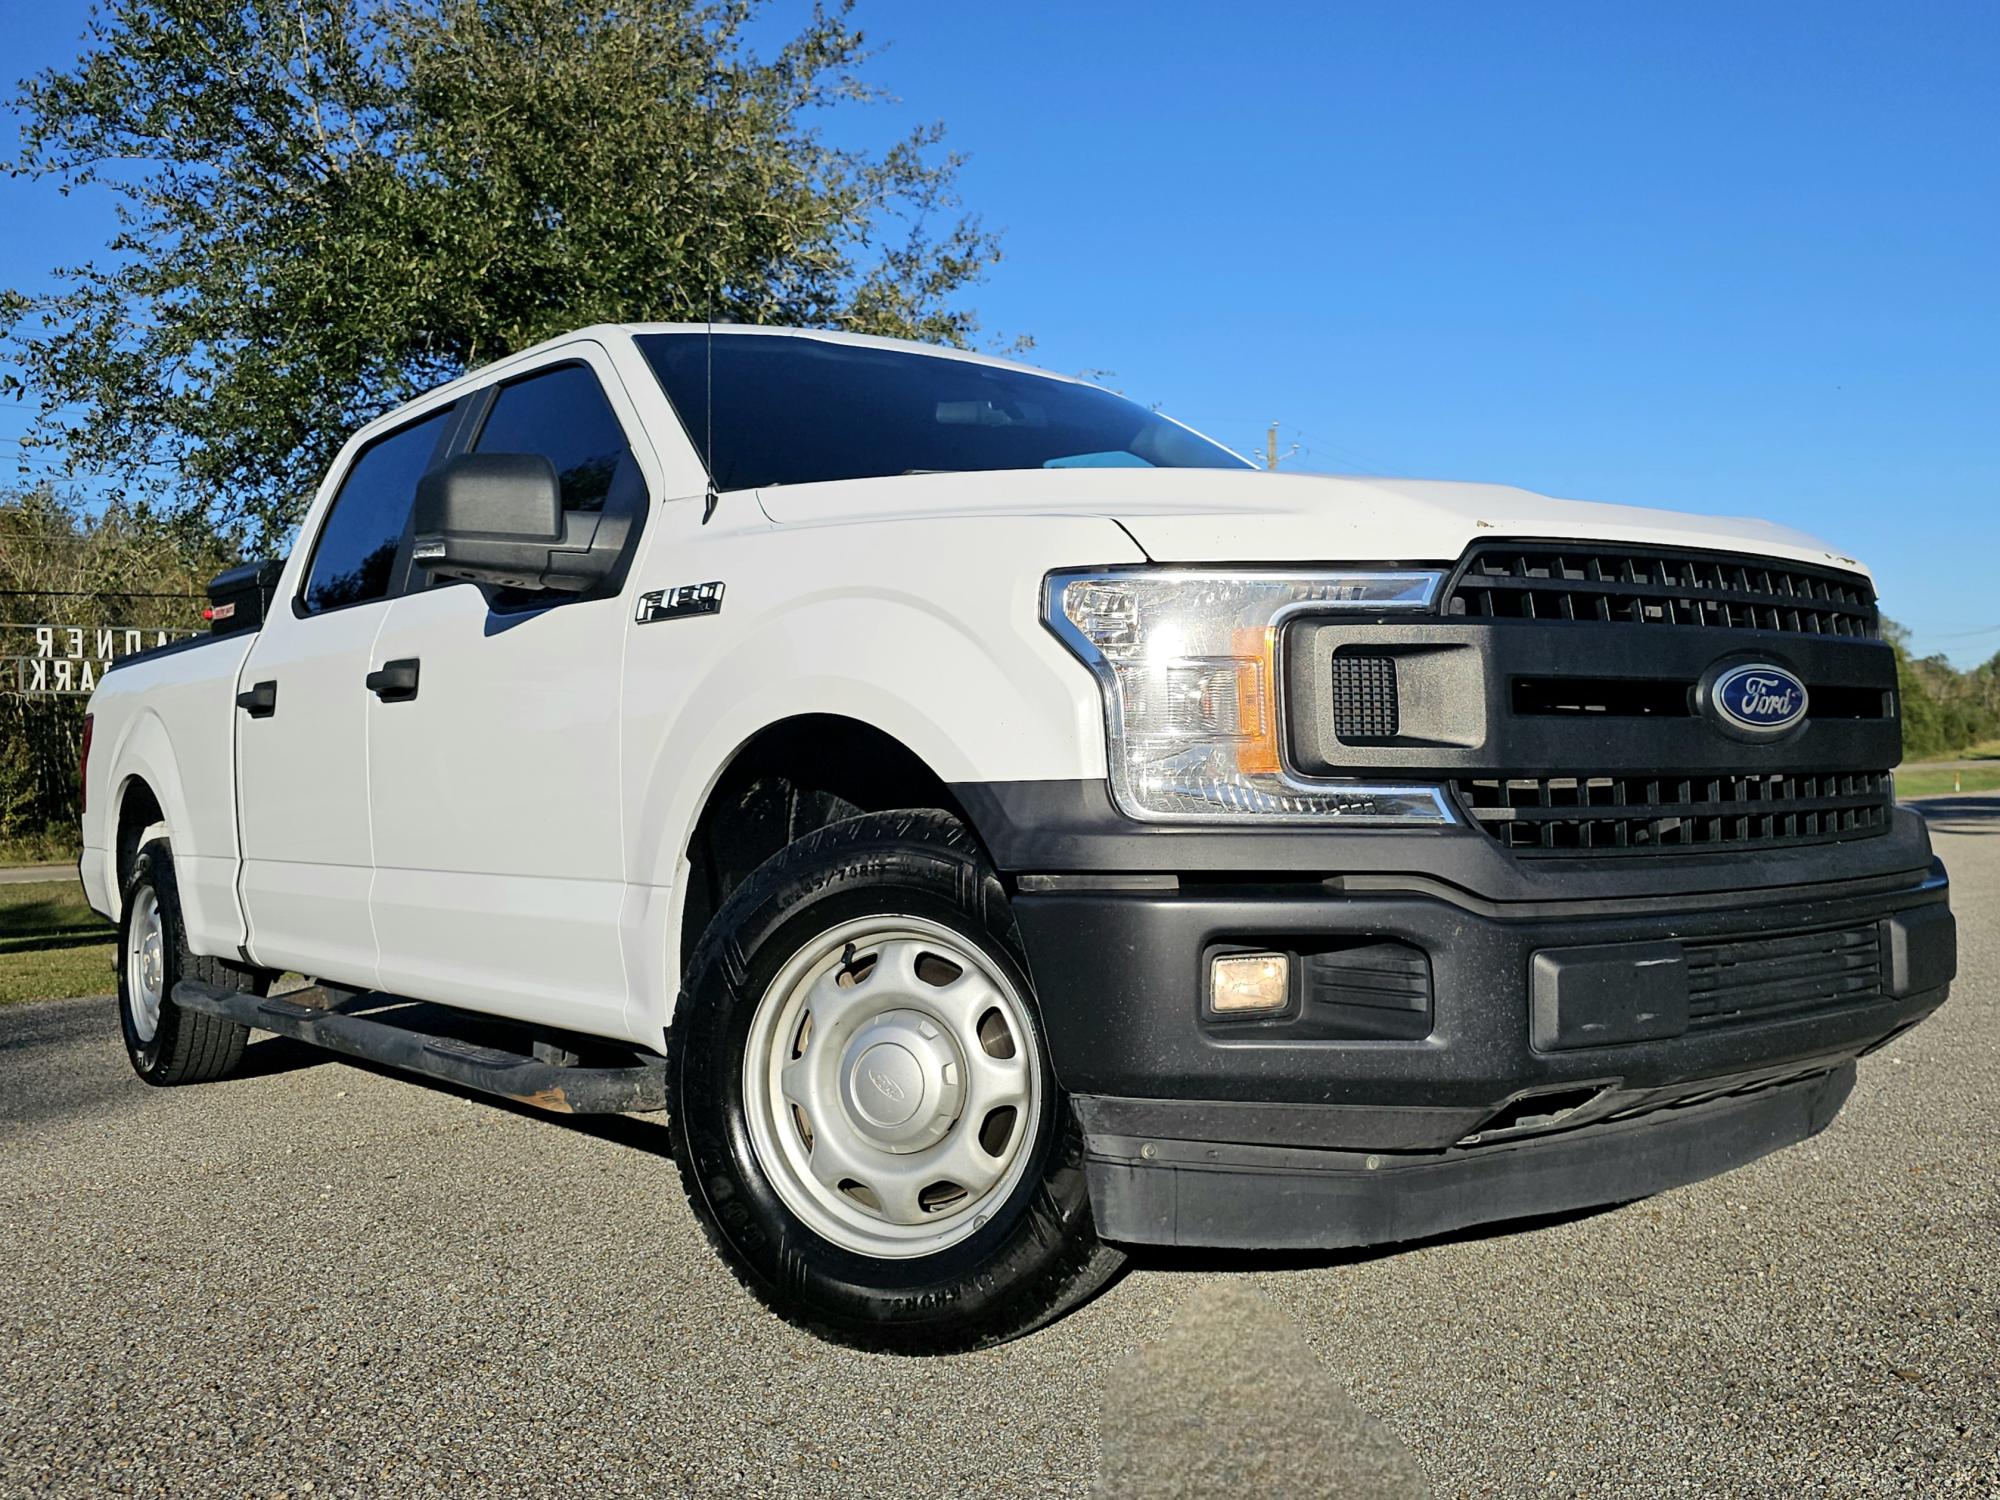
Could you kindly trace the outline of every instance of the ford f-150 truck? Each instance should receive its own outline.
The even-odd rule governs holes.
[[[1957,961],[1945,874],[1890,781],[1901,750],[1895,671],[1867,571],[1814,538],[1762,523],[1549,499],[1507,486],[1277,475],[1107,390],[987,357],[820,331],[650,325],[589,328],[449,383],[355,433],[322,483],[289,558],[217,580],[211,634],[119,664],[91,700],[81,875],[93,906],[117,921],[123,1039],[142,1079],[172,1085],[222,1077],[261,1029],[556,1110],[666,1110],[686,1195],[722,1257],[769,1306],[833,1339],[908,1351],[980,1346],[1042,1324],[1106,1282],[1126,1246],[1339,1247],[1407,1241],[1481,1222],[1626,1201],[1740,1165],[1826,1127],[1867,1054],[1941,1004]]]

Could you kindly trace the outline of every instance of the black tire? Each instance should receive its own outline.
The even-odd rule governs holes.
[[[691,958],[668,1041],[672,1137],[686,1193],[711,1242],[744,1285],[776,1313],[824,1338],[857,1347],[912,1355],[985,1347],[1022,1335],[1064,1313],[1106,1284],[1123,1263],[1122,1253],[1098,1241],[1082,1172],[1082,1135],[1040,1048],[1042,1115],[1022,1180],[969,1237],[932,1254],[908,1258],[874,1257],[843,1248],[816,1234],[787,1209],[758,1160],[747,1123],[743,1063],[753,1016],[775,975],[803,946],[848,920],[887,913],[927,918],[974,942],[1030,998],[1025,962],[1003,887],[960,823],[942,812],[902,811],[860,816],[826,826],[791,844],[760,867],[720,908]]]
[[[172,1000],[172,987],[185,977],[232,989],[262,993],[268,981],[258,972],[222,959],[193,954],[188,948],[172,856],[166,839],[153,839],[138,851],[124,886],[117,951],[120,1024],[129,1058],[140,1079],[156,1087],[208,1082],[226,1076],[241,1061],[249,1028],[206,1014],[184,1010]],[[142,1039],[135,1023],[130,932],[141,897],[149,891],[156,902],[161,925],[162,993],[157,1024],[151,1039]]]

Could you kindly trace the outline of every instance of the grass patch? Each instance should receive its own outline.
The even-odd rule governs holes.
[[[27,865],[64,862],[74,863],[81,850],[78,830],[71,826],[37,833],[19,833],[0,835],[0,865]]]
[[[1899,771],[1895,774],[1896,792],[1899,800],[1950,794],[1954,791],[1954,778],[1958,783],[1958,790],[1968,793],[2000,790],[2000,764],[1991,769],[1975,768],[1956,772],[1946,769]]]
[[[28,884],[0,884],[0,1005],[22,1001],[106,994],[116,986],[112,966],[115,930],[88,907],[79,884],[71,880]]]

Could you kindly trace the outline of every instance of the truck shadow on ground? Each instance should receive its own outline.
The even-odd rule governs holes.
[[[236,1077],[245,1079],[277,1076],[336,1063],[397,1084],[449,1095],[493,1110],[638,1150],[670,1161],[673,1157],[665,1115],[581,1115],[554,1113],[494,1095],[322,1049],[285,1037],[264,1037],[249,1044]],[[1629,1205],[1611,1204],[1468,1227],[1423,1238],[1377,1246],[1324,1250],[1280,1250],[1129,1247],[1127,1270],[1181,1274],[1246,1274],[1335,1269],[1365,1264],[1421,1249],[1494,1240],[1584,1221]],[[506,1026],[448,1012],[451,1034],[486,1045],[507,1046],[512,1038]],[[425,1022],[446,1030],[442,1021]]]
[[[1904,805],[1921,815],[1933,832],[1967,836],[1988,836],[2000,833],[2000,796],[1974,796],[1930,797]]]
[[[499,1112],[548,1124],[671,1159],[665,1115],[578,1115],[549,1111],[506,1098],[278,1036],[260,1036],[249,1044],[233,1079],[273,1078],[335,1063],[394,1083],[459,1098]],[[464,1013],[441,1012],[450,1022],[426,1017],[425,1029],[479,1044],[504,1048],[517,1043],[518,1034],[501,1023],[488,1023]]]
[[[1366,1264],[1421,1250],[1445,1246],[1475,1244],[1583,1222],[1630,1206],[1644,1198],[1621,1203],[1603,1204],[1551,1214],[1535,1215],[1476,1225],[1419,1238],[1366,1247],[1294,1250],[1222,1249],[1187,1247],[1132,1247],[1128,1252],[1128,1269],[1187,1274],[1270,1273],[1336,1269]]]

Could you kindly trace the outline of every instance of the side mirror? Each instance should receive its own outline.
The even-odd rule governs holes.
[[[434,575],[518,589],[583,592],[603,581],[616,567],[628,524],[595,511],[564,511],[558,479],[550,460],[539,454],[472,453],[458,456],[425,476],[417,487],[413,518],[413,562]]]

